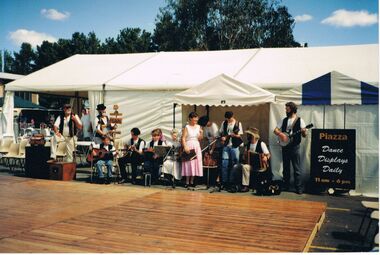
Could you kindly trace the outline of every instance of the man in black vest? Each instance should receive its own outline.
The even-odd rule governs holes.
[[[297,108],[296,104],[292,102],[285,103],[286,116],[288,116],[278,123],[276,128],[274,130],[274,134],[278,136],[280,140],[285,141],[288,139],[285,133],[290,134],[294,133],[300,130],[302,131],[294,136],[291,142],[286,146],[282,148],[283,168],[283,177],[284,185],[283,190],[289,190],[290,182],[290,162],[292,162],[294,173],[294,177],[296,192],[298,194],[303,194],[304,185],[302,179],[303,171],[300,164],[300,150],[301,136],[306,138],[307,132],[305,122],[301,118],[297,116]]]
[[[145,147],[145,142],[143,139],[139,138],[140,133],[141,133],[139,129],[135,127],[136,128],[132,128],[130,133],[131,135],[131,139],[127,141],[126,145],[124,147],[128,150],[125,156],[122,157],[118,159],[118,163],[120,168],[120,172],[122,177],[121,183],[127,182],[127,176],[126,167],[127,163],[131,163],[132,173],[132,184],[135,184],[137,175],[137,167],[143,163],[144,159],[143,154],[143,150]]]
[[[57,118],[54,124],[53,128],[55,135],[51,139],[51,158],[56,160],[56,156],[57,144],[60,142],[66,142],[66,152],[67,162],[73,162],[73,154],[75,150],[75,142],[77,130],[82,128],[82,124],[78,115],[72,113],[71,105],[65,104],[63,107],[63,112]]]
[[[229,176],[229,166],[233,166],[239,162],[239,156],[240,152],[239,148],[242,143],[241,135],[243,134],[243,130],[241,122],[237,121],[234,117],[233,112],[227,111],[225,114],[225,120],[222,124],[219,132],[221,135],[221,142],[223,143],[222,158],[222,167],[221,171],[222,183],[222,189],[230,184]]]
[[[114,125],[110,123],[109,118],[107,115],[106,110],[106,106],[103,104],[98,104],[96,110],[98,111],[98,115],[97,115],[95,120],[96,126],[96,131],[94,140],[96,144],[100,144],[102,142],[102,138],[103,138],[108,135],[108,132],[113,129]]]

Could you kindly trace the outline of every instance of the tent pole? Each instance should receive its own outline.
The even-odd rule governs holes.
[[[105,104],[105,84],[103,84],[102,87],[102,102],[101,103]]]
[[[344,104],[344,129],[346,129],[346,104]]]
[[[325,104],[323,107],[323,129],[325,129]]]
[[[79,92],[75,92],[76,106],[78,114],[78,116],[81,112],[79,101]]]
[[[194,112],[196,112],[197,108],[196,104],[195,106],[194,104]]]
[[[173,130],[175,127],[175,110],[177,105],[175,102],[173,105]]]

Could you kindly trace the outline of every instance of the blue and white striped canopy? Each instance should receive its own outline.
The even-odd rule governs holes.
[[[378,92],[378,87],[369,84],[352,78],[333,70],[332,72],[328,73],[285,92],[275,97],[277,102],[286,102],[291,101],[301,105],[333,105],[348,104],[361,105],[378,104],[379,99]]]

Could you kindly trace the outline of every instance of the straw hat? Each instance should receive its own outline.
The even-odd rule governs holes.
[[[259,130],[260,129],[254,128],[249,127],[249,128],[244,132],[253,136],[257,139],[260,139]]]

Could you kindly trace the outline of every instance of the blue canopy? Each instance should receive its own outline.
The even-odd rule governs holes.
[[[280,94],[276,97],[276,101],[281,102],[293,101],[298,104],[305,105],[335,105],[346,104],[363,105],[378,104],[379,100],[378,91],[379,91],[378,87],[352,78],[336,71],[332,71],[317,78],[307,82],[297,87]]]

